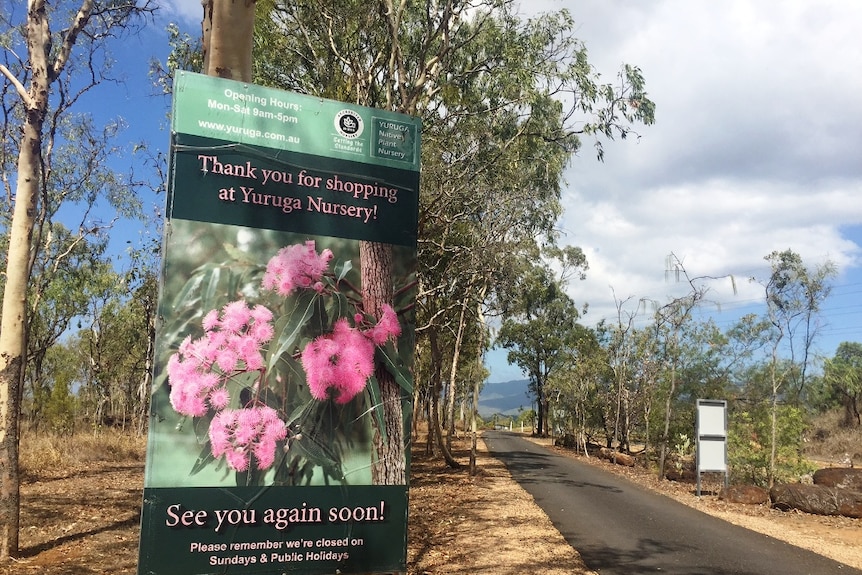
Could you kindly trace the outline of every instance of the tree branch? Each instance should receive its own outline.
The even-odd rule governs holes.
[[[84,29],[88,23],[93,10],[93,0],[83,0],[83,1],[71,25],[66,32],[59,52],[51,68],[49,81],[56,79],[68,62],[73,47],[79,35]]]
[[[16,91],[21,98],[26,108],[30,108],[34,105],[34,101],[26,89],[8,69],[5,65],[0,64],[0,71],[9,81],[14,87]]]

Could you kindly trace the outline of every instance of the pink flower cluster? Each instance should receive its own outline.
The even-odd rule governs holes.
[[[332,397],[336,403],[344,404],[350,401],[363,390],[374,369],[374,345],[382,345],[391,337],[397,337],[401,330],[397,316],[391,306],[383,306],[383,313],[378,323],[364,332],[350,326],[345,318],[339,319],[335,324],[331,333],[320,336],[308,344],[301,354],[301,361],[306,374],[310,392],[314,398],[323,401]]]
[[[229,378],[238,373],[262,370],[264,366],[264,359],[260,351],[261,345],[271,339],[274,334],[271,311],[261,305],[250,309],[243,300],[226,304],[221,311],[213,310],[205,316],[202,323],[205,333],[203,337],[194,340],[189,335],[181,344],[177,352],[170,357],[167,366],[168,381],[171,387],[170,400],[173,407],[180,414],[198,417],[205,415],[209,409],[220,410],[228,406],[230,398],[226,385]]]
[[[249,468],[251,456],[253,455],[258,469],[267,469],[273,465],[278,441],[285,440],[288,430],[275,409],[265,406],[257,406],[236,410],[224,410],[218,413],[212,421],[209,430],[212,453],[215,458],[224,456],[229,466],[238,471],[245,471]]]
[[[311,240],[301,244],[297,244],[283,248],[268,262],[262,284],[263,288],[274,291],[283,296],[287,296],[297,289],[313,289],[320,293],[324,290],[324,285],[321,280],[333,256],[331,250],[325,249],[318,255],[316,251],[315,241]]]
[[[401,327],[397,315],[389,305],[383,304],[381,316],[378,323],[365,332],[366,336],[376,345],[383,345],[391,338],[396,338],[401,335]]]
[[[209,436],[213,457],[224,457],[230,467],[238,471],[248,471],[253,459],[259,470],[269,469],[274,463],[278,442],[286,439],[288,430],[278,411],[257,401],[253,401],[239,409],[227,409],[232,400],[227,385],[231,379],[243,373],[260,372],[262,378],[265,372],[265,360],[260,348],[274,337],[273,313],[264,306],[249,307],[243,300],[226,304],[221,310],[212,310],[202,320],[204,335],[198,339],[186,338],[169,360],[166,369],[170,390],[170,401],[175,411],[186,416],[201,417],[212,414]],[[347,403],[363,391],[374,370],[375,348],[400,335],[401,327],[394,309],[384,305],[379,320],[373,325],[361,314],[355,314],[353,327],[346,318],[337,319],[330,333],[319,336],[307,345],[300,355],[312,397],[320,401],[333,400],[341,405]],[[262,283],[263,288],[287,297],[297,289],[313,289],[322,295],[325,290],[323,279],[333,255],[328,248],[317,254],[314,240],[283,248],[268,262]]]

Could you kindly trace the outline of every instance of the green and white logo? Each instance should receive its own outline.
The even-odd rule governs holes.
[[[339,112],[335,118],[335,126],[338,132],[342,137],[350,139],[358,138],[363,132],[364,127],[362,118],[357,112],[346,109]]]

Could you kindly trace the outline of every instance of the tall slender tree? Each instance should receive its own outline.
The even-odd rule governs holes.
[[[0,332],[0,559],[17,554],[19,519],[18,457],[18,426],[27,341],[27,290],[34,258],[34,229],[39,219],[51,176],[43,142],[50,134],[45,131],[57,126],[56,122],[83,93],[99,84],[108,69],[104,50],[109,41],[133,25],[137,18],[154,10],[152,0],[122,2],[83,0],[78,4],[66,2],[51,6],[44,0],[29,0],[22,24],[12,23],[12,10],[2,16],[16,33],[8,39],[14,44],[4,46],[4,63],[0,65],[0,73],[18,98],[21,122],[17,148],[16,177],[13,214],[9,230],[9,241]],[[15,60],[17,54],[27,54],[23,60]]]
[[[498,344],[509,350],[508,360],[522,368],[528,375],[537,406],[537,435],[544,436],[550,431],[548,427],[550,399],[547,391],[547,384],[553,373],[566,365],[569,352],[576,346],[579,331],[577,321],[579,314],[577,307],[564,290],[565,284],[553,274],[547,265],[536,265],[525,277],[509,315],[504,320],[497,337]],[[580,250],[570,250],[570,260],[581,270],[586,269],[586,258]]]
[[[682,262],[674,253],[667,255],[665,273],[679,281],[684,278],[689,287],[688,294],[675,298],[656,310],[655,315],[656,330],[661,340],[662,353],[667,370],[668,390],[666,395],[663,428],[660,440],[659,464],[658,476],[661,481],[665,478],[665,466],[668,452],[670,427],[678,383],[678,370],[681,358],[681,343],[684,327],[690,323],[693,310],[703,301],[708,289],[702,282],[702,278],[694,278],[690,277]]]
[[[775,480],[779,428],[778,418],[779,404],[786,389],[795,402],[804,387],[809,359],[809,353],[817,332],[816,317],[822,303],[831,291],[829,280],[835,273],[834,263],[828,262],[810,269],[804,263],[800,255],[789,249],[780,252],[775,251],[763,258],[772,266],[770,276],[763,284],[767,310],[766,317],[772,328],[771,349],[769,364],[769,378],[771,386],[770,417],[770,451],[768,481],[770,488]],[[785,361],[779,356],[783,346],[789,351],[790,359]],[[795,386],[789,385],[794,379],[798,382]]]

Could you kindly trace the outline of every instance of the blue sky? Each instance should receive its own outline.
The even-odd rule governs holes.
[[[594,66],[611,82],[623,61],[642,68],[649,93],[657,105],[656,125],[640,129],[641,138],[607,144],[604,164],[596,161],[589,142],[567,170],[564,191],[563,241],[583,248],[591,265],[586,280],[570,285],[570,294],[579,305],[590,304],[584,324],[616,319],[618,300],[625,313],[636,313],[636,301],[645,298],[662,303],[682,294],[685,286],[665,281],[665,257],[672,252],[680,258],[691,276],[734,276],[738,290],[735,294],[728,279],[709,283],[711,302],[699,312],[727,327],[744,313],[763,313],[762,287],[748,277],[765,278],[770,270],[763,257],[775,250],[794,249],[811,266],[829,260],[839,267],[831,298],[825,303],[818,352],[830,357],[840,341],[862,341],[862,120],[862,108],[857,104],[862,88],[862,43],[857,39],[862,3],[843,0],[786,0],[779,4],[744,0],[650,0],[530,0],[521,11],[570,9]],[[126,39],[116,54],[129,83],[94,95],[85,105],[95,113],[123,116],[130,126],[122,138],[131,144],[144,139],[155,149],[167,150],[166,99],[153,96],[147,77],[147,60],[167,55],[165,23],[176,20],[188,34],[199,34],[201,9],[198,0],[166,1],[159,20],[139,37]],[[491,382],[522,377],[518,369],[506,365],[504,351],[490,353]],[[116,233],[118,245],[140,232],[126,227]],[[646,324],[650,315],[641,313],[637,321]]]

